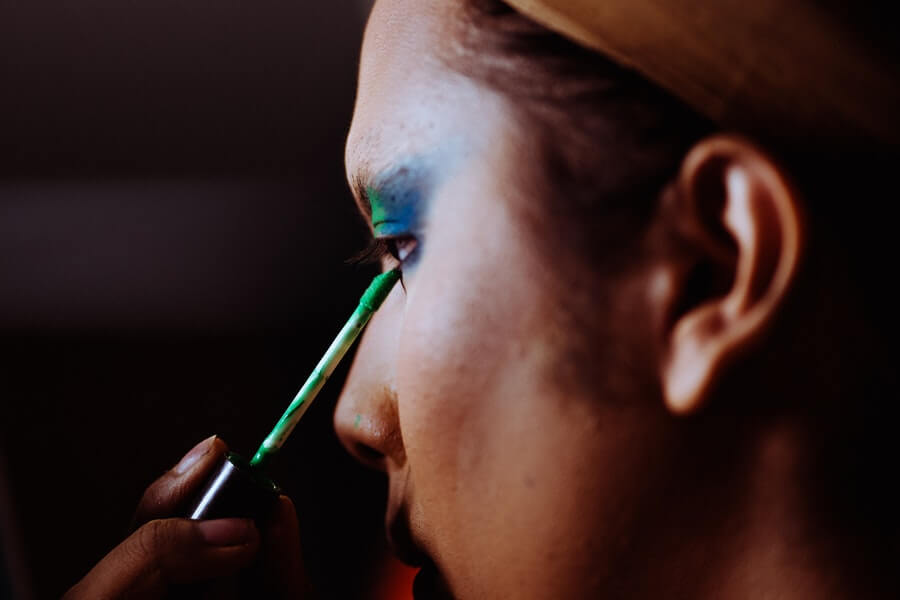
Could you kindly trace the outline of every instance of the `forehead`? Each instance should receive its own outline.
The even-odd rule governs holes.
[[[446,137],[447,101],[457,92],[458,78],[441,60],[442,45],[447,43],[446,36],[451,17],[451,3],[432,0],[381,0],[375,4],[366,29],[361,57],[356,106],[345,152],[345,161],[348,179],[355,188],[363,187],[383,172],[395,169],[397,160],[432,155],[436,141]]]

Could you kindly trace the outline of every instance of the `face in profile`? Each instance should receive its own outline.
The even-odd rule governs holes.
[[[404,276],[367,328],[337,409],[334,423],[344,444],[359,460],[386,473],[390,483],[386,527],[393,546],[404,561],[424,567],[415,584],[419,597],[502,598],[593,598],[658,555],[677,554],[685,538],[679,515],[719,493],[704,478],[702,462],[716,458],[708,448],[689,444],[671,424],[672,412],[689,413],[714,373],[764,322],[787,285],[774,275],[791,273],[794,245],[788,237],[778,240],[779,252],[753,254],[753,248],[767,247],[759,232],[789,233],[792,215],[777,208],[759,218],[788,219],[760,228],[737,202],[723,212],[721,197],[709,205],[737,240],[738,258],[728,257],[727,265],[774,263],[754,285],[781,285],[761,300],[748,299],[740,286],[693,312],[678,294],[678,280],[709,244],[692,254],[682,250],[682,264],[648,261],[604,281],[589,267],[569,269],[565,237],[552,215],[557,199],[526,184],[541,165],[527,121],[515,118],[514,101],[452,68],[451,28],[454,2],[387,0],[376,3],[364,38],[356,108],[346,150],[346,169],[360,209],[385,252],[384,268],[400,267]],[[728,197],[747,198],[762,190],[777,203],[782,189],[764,161],[741,143],[718,140],[692,153],[678,188],[681,193],[718,188],[701,179],[720,173]],[[675,563],[661,563],[676,579],[681,571]],[[684,205],[703,208],[705,200],[698,195]],[[677,322],[668,319],[675,305],[682,311]],[[669,332],[670,346],[660,343],[662,328]],[[687,216],[708,224],[711,214]],[[704,524],[690,523],[699,540]]]
[[[362,53],[358,99],[346,152],[346,167],[362,212],[390,253],[385,266],[401,265],[404,286],[397,286],[367,329],[337,410],[336,425],[343,442],[358,458],[389,476],[388,534],[401,557],[414,565],[426,565],[417,588],[446,588],[461,597],[566,597],[567,581],[578,591],[598,575],[593,561],[624,519],[622,500],[629,492],[628,472],[648,458],[633,448],[629,411],[608,407],[582,396],[574,382],[566,382],[569,328],[564,315],[567,291],[554,276],[554,256],[541,252],[523,220],[517,182],[530,166],[520,150],[523,138],[504,98],[451,70],[439,56],[448,2],[378,2],[370,19]]]

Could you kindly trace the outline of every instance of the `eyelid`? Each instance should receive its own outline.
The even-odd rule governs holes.
[[[409,228],[407,224],[398,220],[383,218],[372,223],[373,235],[377,238],[392,238],[410,235]]]
[[[348,261],[354,264],[379,264],[389,257],[393,261],[397,263],[397,266],[402,267],[403,264],[415,250],[419,242],[417,238],[410,234],[399,234],[373,237],[366,248]],[[416,245],[401,258],[399,251],[394,246],[398,241],[412,242]]]

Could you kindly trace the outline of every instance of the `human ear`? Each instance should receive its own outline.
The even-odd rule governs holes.
[[[671,260],[668,316],[663,332],[660,376],[666,407],[675,414],[687,414],[697,411],[708,399],[712,388],[733,361],[745,353],[764,333],[784,302],[800,261],[802,245],[803,221],[798,197],[775,161],[751,144],[738,138],[717,136],[700,141],[689,153],[680,171],[666,213],[679,246],[689,249],[679,267]],[[698,286],[691,284],[690,274],[699,272],[714,273],[723,286]]]

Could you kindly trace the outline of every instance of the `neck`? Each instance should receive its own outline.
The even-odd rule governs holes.
[[[795,599],[834,598],[847,597],[849,593],[843,572],[837,540],[810,513],[807,499],[810,459],[807,446],[792,427],[779,427],[763,436],[748,462],[751,473],[744,493],[735,506],[735,519],[712,533],[715,542],[709,548],[719,547],[721,566],[703,585],[702,597],[789,597]]]
[[[816,455],[802,429],[785,424],[760,437],[741,463],[715,468],[733,472],[727,481],[714,474],[696,486],[698,491],[673,508],[671,519],[678,522],[660,555],[658,573],[646,573],[643,597],[726,598],[791,598],[795,600],[830,598],[882,597],[888,585],[889,565],[872,540],[841,521],[843,514],[836,513],[823,497]],[[885,564],[884,570],[872,562],[873,557]],[[722,493],[722,486],[731,486],[731,492]],[[689,516],[674,511],[694,511]]]

